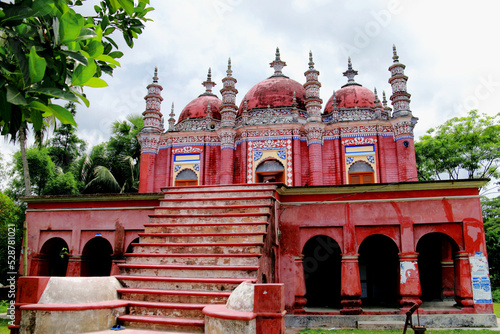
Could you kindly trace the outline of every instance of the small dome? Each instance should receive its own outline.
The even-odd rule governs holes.
[[[222,102],[218,97],[212,94],[202,94],[197,98],[190,102],[182,111],[179,117],[178,123],[188,118],[203,118],[207,116],[208,106],[210,101],[210,110],[212,114],[212,118],[221,120],[220,109]]]
[[[345,85],[342,89],[335,91],[335,97],[337,101],[337,108],[343,108],[366,107],[375,107],[375,94],[369,89],[357,84],[351,85]],[[333,108],[333,94],[325,105],[325,115],[331,112]]]
[[[305,88],[299,83],[285,76],[273,76],[262,81],[251,88],[245,96],[246,97],[248,109],[274,107],[287,107],[292,106],[294,91],[299,109],[305,109],[304,105],[305,95]],[[244,100],[240,105],[238,115],[242,113],[244,106]]]

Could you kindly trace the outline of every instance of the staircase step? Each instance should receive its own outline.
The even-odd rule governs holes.
[[[266,232],[268,223],[264,221],[265,222],[247,222],[227,223],[229,222],[221,223],[205,223],[181,224],[177,223],[159,224],[144,224],[145,229],[145,233],[212,233],[216,232],[221,233],[227,233],[232,232],[236,233],[257,232]]]
[[[150,214],[149,224],[214,224],[223,223],[227,224],[232,223],[253,223],[267,221],[270,214],[268,213],[257,213],[249,214],[224,214],[202,215],[164,215]]]
[[[169,277],[143,276],[119,275],[115,277],[120,280],[124,286],[128,288],[147,289],[187,290],[206,291],[233,291],[237,286],[243,282],[248,281],[255,283],[258,280],[255,278],[251,279],[247,278],[221,278],[185,277]]]
[[[125,326],[138,327],[157,330],[173,330],[183,332],[189,331],[191,333],[204,333],[204,320],[200,319],[178,318],[170,317],[150,316],[128,315],[118,316],[119,321],[123,322]]]
[[[235,254],[207,254],[203,253],[197,254],[190,253],[186,254],[170,254],[148,253],[125,253],[126,263],[147,264],[176,264],[199,265],[257,265],[261,254],[247,254],[243,253]]]
[[[260,183],[256,184],[242,184],[220,185],[211,185],[189,186],[178,186],[164,187],[160,189],[166,194],[189,192],[200,193],[217,192],[221,193],[226,192],[236,192],[241,193],[255,191],[275,190],[278,186],[275,184],[265,183]]]
[[[260,254],[264,243],[132,243],[134,254],[139,253],[162,253],[164,254],[169,253],[173,254],[190,253],[221,254],[227,254],[250,253]]]
[[[272,206],[271,204],[263,205],[265,204],[260,204],[256,205],[239,205],[217,206],[192,206],[188,207],[168,206],[161,206],[155,207],[155,214],[166,214],[170,215],[177,214],[198,215],[215,214],[230,214],[239,213],[243,214],[250,213],[269,213],[269,211]]]
[[[204,198],[219,198],[223,197],[230,198],[242,198],[262,196],[274,196],[274,189],[259,189],[233,190],[206,190],[200,191],[201,189],[194,191],[185,190],[180,188],[174,189],[177,191],[170,191],[165,193],[165,199],[199,198],[202,193]]]
[[[395,329],[399,330],[403,329],[405,325],[405,321],[358,321],[357,323],[357,327],[358,329],[367,330],[377,331],[386,330],[395,330]]]
[[[256,196],[252,197],[238,197],[236,198],[222,197],[204,198],[206,197],[186,198],[164,198],[160,199],[160,206],[173,207],[191,207],[212,206],[219,207],[239,205],[248,205],[252,204],[267,205],[271,205],[272,196]]]
[[[128,288],[116,289],[121,295],[121,300],[143,301],[152,302],[175,303],[186,303],[209,304],[225,304],[231,293],[228,291],[219,292],[221,291],[203,291],[181,290],[150,289]]]
[[[254,278],[259,267],[260,266],[212,266],[182,265],[158,265],[136,264],[126,264],[119,264],[120,272],[125,274],[132,275],[162,276],[177,277],[214,277],[237,278]]]
[[[141,242],[148,243],[159,243],[163,242],[167,243],[212,243],[259,242],[263,242],[265,232],[250,232],[248,233],[141,233],[137,234],[141,237]]]
[[[205,306],[210,304],[201,304],[179,303],[167,303],[151,302],[129,301],[129,314],[132,315],[151,316],[174,317],[194,318],[201,319],[205,318],[202,311]]]

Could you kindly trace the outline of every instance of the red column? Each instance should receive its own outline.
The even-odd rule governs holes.
[[[295,295],[294,310],[294,314],[304,314],[305,312],[304,307],[308,300],[305,298],[306,290],[304,273],[303,262],[303,255],[294,257],[295,267]]]
[[[412,307],[416,303],[420,305],[423,302],[420,300],[421,292],[421,288],[419,275],[418,262],[418,253],[414,252],[410,252],[406,253],[399,253],[400,265],[400,284],[399,289],[401,297],[400,303],[403,309],[406,310]]]
[[[359,254],[342,256],[341,279],[341,302],[342,308],[340,312],[345,315],[352,314],[361,314],[362,311],[361,306],[361,297],[362,293],[360,279],[358,258]]]
[[[466,308],[473,307],[474,305],[472,290],[471,274],[471,270],[469,260],[469,256],[468,252],[464,251],[458,251],[455,256],[454,266],[455,278],[455,299],[458,304]]]
[[[140,174],[139,181],[139,193],[144,193],[153,192],[154,186],[154,174],[156,154],[152,153],[146,153],[141,154]]]
[[[302,186],[302,170],[301,151],[300,147],[301,145],[300,140],[300,136],[299,135],[295,136],[294,134],[293,145],[293,166],[294,182],[293,182],[295,186]]]
[[[256,333],[263,334],[285,334],[285,313],[284,284],[255,284],[254,291],[254,311],[257,315],[256,322]]]
[[[310,179],[310,185],[314,186],[317,185],[323,185],[323,168],[322,159],[323,161],[322,152],[322,145],[318,143],[312,143],[308,146],[309,154],[310,176],[309,181]]]
[[[221,151],[221,173],[220,184],[224,185],[225,184],[233,184],[233,170],[234,150],[231,148],[223,148]]]
[[[67,269],[66,276],[71,277],[77,277],[81,276],[81,268],[82,260],[81,256],[74,255],[70,255],[68,259],[68,264]]]
[[[452,255],[452,250],[450,242],[443,242],[441,267],[442,269],[442,288],[443,288],[442,292],[444,299],[453,299],[454,295],[454,279],[455,281],[454,272],[454,265]]]

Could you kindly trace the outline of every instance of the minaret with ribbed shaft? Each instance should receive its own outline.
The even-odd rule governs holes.
[[[405,65],[399,62],[399,57],[396,48],[393,44],[393,64],[389,68],[391,75],[389,82],[392,88],[392,94],[390,97],[393,107],[393,113],[392,115],[394,118],[402,116],[412,116],[409,104],[410,104],[410,95],[407,91],[407,83],[408,77],[404,73]]]
[[[312,52],[309,52],[309,69],[304,73],[306,77],[306,82],[304,86],[306,93],[305,105],[308,117],[307,118],[307,123],[304,128],[306,133],[310,167],[310,174],[309,185],[323,185],[323,156],[322,152],[323,144],[323,137],[325,125],[321,121],[321,117],[322,101],[319,96],[319,93],[321,85],[318,80],[319,72],[314,67]]]
[[[171,114],[170,112],[168,122],[169,124],[168,131],[172,131],[174,130],[175,122],[174,102],[172,102],[171,110]]]
[[[154,169],[160,138],[162,131],[162,126],[161,122],[162,118],[161,109],[161,103],[163,99],[161,96],[162,86],[158,84],[158,70],[155,68],[153,83],[147,86],[148,92],[145,98],[146,102],[146,109],[143,113],[144,122],[144,126],[142,130],[138,135],[141,146],[141,162],[139,182],[139,193],[158,191],[160,189],[155,189],[154,180],[155,173]]]
[[[236,79],[232,77],[231,60],[229,57],[228,64],[227,74],[223,81],[223,87],[221,90],[222,100],[222,104],[220,108],[221,120],[221,127],[218,132],[221,142],[221,159],[220,184],[233,184],[234,156],[236,131],[234,130],[236,116],[238,111],[238,108],[235,103],[237,91],[235,87]]]
[[[318,80],[319,72],[314,67],[312,52],[310,50],[309,57],[309,68],[304,74],[306,78],[306,82],[304,85],[306,92],[305,106],[307,111],[308,118],[307,119],[308,122],[321,122],[321,118],[322,100],[319,96],[321,84]]]

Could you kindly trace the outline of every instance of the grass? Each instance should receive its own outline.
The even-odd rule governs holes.
[[[498,319],[499,317],[500,319],[500,303],[493,303],[494,314],[495,313]]]
[[[7,319],[0,319],[0,334],[10,334],[10,330],[8,328],[8,324],[9,320]]]

